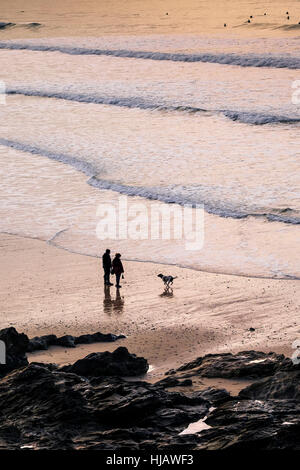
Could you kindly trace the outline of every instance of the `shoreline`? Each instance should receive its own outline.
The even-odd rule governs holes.
[[[299,281],[300,279],[296,276],[292,276],[283,278],[279,277],[274,277],[259,275],[247,274],[208,270],[202,269],[198,269],[192,266],[191,267],[174,263],[174,264],[167,262],[159,262],[152,260],[145,260],[125,258],[123,256],[122,260],[126,262],[147,264],[147,263],[155,265],[179,268],[184,270],[185,269],[201,273],[210,274],[214,274],[224,276],[241,277],[243,278],[271,280],[274,281]],[[67,248],[67,247],[56,244],[53,240],[67,229],[63,229],[56,232],[49,240],[38,237],[5,231],[0,231],[0,238],[2,234],[3,235],[14,236],[14,237],[27,239],[40,241],[45,243],[58,249],[63,250],[71,254],[89,257],[100,260],[101,256],[81,252]]]
[[[36,239],[0,234],[0,248],[3,260],[1,274],[1,328],[12,326],[31,337],[46,334],[82,334],[100,331],[104,333],[125,334],[127,338],[113,343],[100,343],[81,346],[74,349],[55,347],[29,355],[29,360],[62,364],[70,363],[92,352],[101,351],[112,351],[121,345],[127,347],[130,352],[146,358],[153,369],[146,378],[155,381],[168,370],[208,353],[235,352],[252,349],[267,352],[273,351],[290,357],[293,353],[292,342],[298,338],[297,315],[300,304],[297,281],[289,280],[252,278],[200,272],[187,268],[172,267],[167,271],[179,277],[174,283],[173,295],[165,295],[160,279],[156,277],[160,270],[158,263],[125,261],[126,278],[118,296],[114,287],[104,294],[102,271],[98,258],[68,252]],[[248,330],[255,327],[254,333]]]

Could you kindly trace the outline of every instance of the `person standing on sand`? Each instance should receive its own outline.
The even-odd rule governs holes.
[[[112,267],[112,274],[115,274],[116,276],[116,287],[119,288],[121,287],[120,282],[120,278],[121,276],[124,272],[123,266],[120,257],[121,259],[121,255],[120,253],[116,253],[114,260],[113,258]]]
[[[106,250],[102,257],[102,263],[104,271],[104,284],[110,286],[114,285],[111,283],[110,282],[110,273],[112,264],[111,262],[110,251],[111,250],[107,249]]]

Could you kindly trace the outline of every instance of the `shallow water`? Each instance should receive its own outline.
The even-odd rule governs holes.
[[[165,3],[163,12],[156,1],[140,4],[136,2],[101,4],[90,1],[83,5],[77,2],[54,3],[51,11],[28,6],[26,11],[5,4],[3,20],[17,23],[0,31],[0,61],[4,64],[0,76],[6,87],[6,105],[1,105],[0,149],[2,180],[0,209],[2,230],[50,239],[54,236],[57,246],[96,256],[107,243],[122,252],[126,258],[177,264],[212,271],[257,276],[294,278],[300,276],[298,247],[300,214],[299,157],[300,100],[293,85],[300,77],[299,31],[300,9],[297,2],[248,3],[214,2],[218,12],[213,14],[212,2],[180,4]],[[117,203],[121,194],[150,207],[151,202],[205,205],[205,240],[202,250],[189,252],[181,240],[142,240],[100,241],[96,239],[97,207],[108,202]],[[40,27],[24,27],[25,21],[42,23]],[[49,164],[48,158],[71,165],[74,171],[59,163]],[[251,13],[255,16],[250,25],[245,21]],[[286,19],[285,11],[290,11],[291,21]],[[78,170],[89,177],[76,176]]]

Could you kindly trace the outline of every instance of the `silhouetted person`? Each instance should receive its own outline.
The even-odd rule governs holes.
[[[105,250],[107,251],[103,254],[102,259],[102,263],[104,271],[104,281],[105,285],[112,285],[114,284],[110,283],[110,274],[112,263],[111,264],[110,250],[108,249]]]
[[[114,258],[112,263],[113,273],[114,274],[116,275],[116,287],[118,288],[122,287],[120,285],[120,278],[122,274],[124,271],[122,263],[120,257],[121,259],[121,254],[119,253],[117,253]]]

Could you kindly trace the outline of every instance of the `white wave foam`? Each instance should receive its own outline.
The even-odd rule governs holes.
[[[181,205],[198,205],[203,204],[206,212],[225,218],[233,218],[238,219],[250,217],[262,217],[270,221],[274,221],[296,225],[300,223],[300,218],[297,212],[287,208],[283,210],[260,213],[242,211],[237,208],[211,202],[201,197],[201,192],[194,192],[190,195],[183,191],[180,186],[160,187],[143,187],[131,186],[97,178],[95,175],[97,172],[93,166],[76,157],[66,154],[58,153],[26,143],[0,138],[0,145],[8,147],[24,152],[36,155],[44,156],[50,159],[70,165],[89,177],[88,184],[96,188],[104,190],[109,190],[130,196],[142,197],[151,200],[157,200],[166,203],[175,203]]]
[[[300,117],[296,117],[279,115],[274,115],[256,112],[238,111],[223,110],[222,112],[225,116],[233,121],[238,121],[247,124],[259,125],[272,124],[276,124],[280,123],[285,124],[295,124],[300,122]]]
[[[35,155],[45,156],[50,159],[55,160],[62,163],[71,165],[81,172],[89,176],[94,175],[97,171],[92,165],[77,158],[72,156],[60,153],[53,152],[47,149],[33,145],[28,144],[10,140],[2,138],[0,138],[0,145],[2,145],[17,150]]]
[[[123,97],[101,96],[97,94],[82,94],[62,91],[38,90],[19,88],[9,88],[5,91],[7,95],[14,95],[18,94],[26,96],[35,96],[39,97],[61,99],[85,103],[101,104],[121,107],[168,111],[181,111],[193,113],[200,112],[205,112],[206,110],[201,108],[188,106],[174,106],[161,103],[155,103],[149,100],[146,100],[140,97]]]
[[[218,110],[210,110],[197,107],[181,105],[183,106],[161,103],[156,103],[151,100],[147,100],[141,97],[123,97],[101,96],[97,94],[81,94],[68,91],[36,90],[18,87],[20,88],[9,88],[5,91],[7,95],[15,95],[34,96],[38,97],[60,99],[84,103],[91,103],[130,108],[131,109],[138,109],[177,112],[182,112],[190,114],[205,113],[213,113],[222,114],[229,119],[247,124],[257,125],[274,124],[295,124],[300,122],[300,117],[277,115],[272,115],[258,112],[246,111]]]
[[[255,54],[211,53],[188,54],[182,53],[158,52],[118,49],[106,49],[88,48],[41,44],[24,43],[9,41],[2,41],[0,44],[0,49],[22,50],[26,50],[46,52],[59,52],[74,55],[101,55],[118,57],[123,58],[130,58],[150,60],[163,61],[167,60],[177,62],[197,62],[216,63],[226,65],[232,65],[244,67],[266,67],[277,68],[300,69],[300,58],[293,56],[284,56]]]

